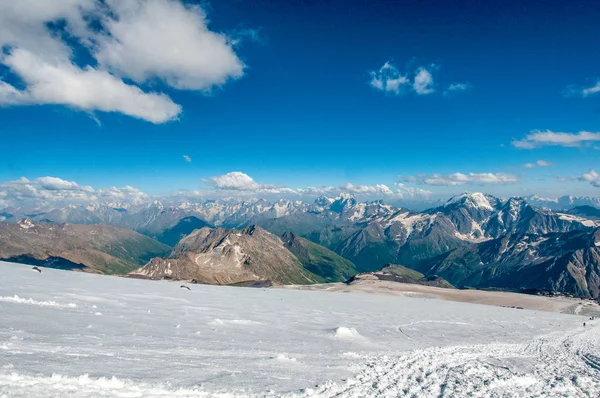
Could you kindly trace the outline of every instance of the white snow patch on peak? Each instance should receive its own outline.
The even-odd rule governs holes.
[[[34,305],[43,307],[66,308],[75,308],[78,306],[73,303],[60,303],[53,301],[39,301],[29,298],[22,298],[17,295],[11,296],[6,296],[4,297],[0,296],[0,302],[5,302],[19,304]]]
[[[600,222],[595,221],[581,217],[576,216],[568,214],[560,213],[559,214],[559,219],[566,221],[577,222],[587,227],[592,227],[599,226]]]
[[[475,207],[484,209],[493,210],[493,207],[490,202],[487,196],[479,191],[474,193],[464,193],[460,195],[455,196],[448,200],[444,206],[448,206],[456,203],[464,201],[469,204]]]
[[[363,337],[355,328],[351,328],[342,326],[335,329],[334,330],[334,337],[337,339],[351,340],[362,339]]]
[[[18,224],[20,227],[24,229],[28,229],[34,227],[35,225],[32,221],[31,219],[27,218],[24,219],[19,221]]]

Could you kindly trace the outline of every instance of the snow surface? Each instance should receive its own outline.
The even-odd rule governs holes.
[[[46,269],[41,274],[24,265],[0,263],[0,398],[17,397],[301,397],[438,396],[509,397],[537,396],[596,397],[600,394],[600,332],[598,321],[590,321],[585,317],[443,301],[424,298],[277,289],[259,289],[190,285],[192,290],[180,289],[177,283],[129,279]]]

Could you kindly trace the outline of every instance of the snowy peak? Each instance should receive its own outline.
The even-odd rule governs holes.
[[[340,213],[347,209],[354,207],[358,203],[356,199],[352,194],[343,193],[333,201],[329,207],[331,211]]]
[[[444,207],[455,206],[455,205],[466,206],[473,208],[489,210],[492,211],[499,201],[498,199],[490,195],[485,194],[478,192],[473,193],[465,193],[453,197],[447,201]]]

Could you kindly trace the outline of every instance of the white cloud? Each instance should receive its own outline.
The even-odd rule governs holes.
[[[122,188],[113,187],[107,188],[102,188],[97,190],[97,195],[98,199],[103,201],[117,203],[140,204],[148,200],[150,196],[136,188],[131,186],[126,186]]]
[[[405,177],[403,181],[407,181],[416,179],[419,184],[431,185],[454,186],[468,184],[504,184],[516,182],[519,180],[516,176],[504,173],[471,173],[465,174],[456,172],[456,173],[444,175],[440,174],[424,175],[419,175],[413,178],[409,177]]]
[[[212,177],[205,181],[210,185],[217,189],[221,190],[244,191],[256,191],[264,187],[257,183],[250,177],[250,176],[242,172],[231,172],[224,175]]]
[[[543,160],[539,160],[534,163],[526,163],[522,165],[522,167],[527,168],[546,167],[554,166],[554,163],[547,161]]]
[[[90,186],[81,185],[73,181],[64,180],[56,177],[47,176],[29,180],[23,177],[18,180],[0,183],[0,199],[5,207],[10,206],[14,207],[33,206],[59,206],[69,204],[85,204],[101,202],[116,202],[138,204],[148,199],[148,195],[134,187],[128,186],[121,188],[114,187],[108,188],[103,188],[96,190]]]
[[[590,170],[589,172],[584,174],[583,176],[579,178],[580,181],[584,181],[589,182],[592,186],[596,187],[600,187],[600,174],[594,170]]]
[[[37,179],[36,182],[39,183],[40,187],[47,190],[57,190],[55,191],[64,190],[79,190],[87,192],[94,192],[93,188],[89,186],[81,186],[75,182],[61,179],[60,178],[47,176],[48,177],[42,177]]]
[[[430,71],[422,67],[418,69],[416,76],[415,75],[414,79],[413,87],[416,93],[420,95],[425,95],[430,94],[435,92],[433,85],[433,77]]]
[[[389,62],[386,62],[380,69],[379,71],[374,71],[370,72],[371,78],[370,85],[379,90],[393,93],[400,94],[404,87],[409,85],[410,81],[407,76],[401,74],[397,68]]]
[[[448,88],[444,91],[444,95],[448,95],[463,92],[469,91],[472,89],[472,85],[468,83],[453,83],[448,86]]]
[[[548,130],[544,131],[534,130],[523,139],[513,141],[512,145],[517,148],[524,149],[533,149],[546,146],[579,147],[600,141],[600,133],[582,131],[578,133],[573,133],[555,132]]]
[[[322,187],[308,187],[299,189],[296,191],[300,194],[307,195],[319,195],[317,196],[323,195],[336,194],[338,190],[336,187],[330,186],[324,186]]]
[[[582,97],[588,97],[600,93],[600,79],[593,85],[588,87],[584,87],[576,85],[571,85],[566,88],[563,93],[565,97],[575,97],[573,96]]]
[[[0,106],[48,104],[61,105],[84,111],[118,112],[154,123],[163,123],[177,118],[182,108],[164,94],[144,91],[141,87],[123,82],[122,77],[127,77],[139,84],[160,80],[177,89],[208,91],[213,87],[242,76],[244,66],[235,53],[233,45],[225,35],[211,31],[208,27],[206,16],[200,7],[187,4],[179,0],[43,0],[0,0],[0,46],[5,52],[0,57],[0,63],[8,67],[12,73],[6,78],[18,80],[24,84],[23,88],[10,84],[11,80],[0,81]],[[89,65],[73,62],[73,42],[88,50],[93,58]],[[68,43],[62,39],[63,35],[51,29],[48,23],[60,22],[71,39]],[[92,29],[90,22],[96,23]]]
[[[379,70],[371,71],[369,85],[378,90],[398,95],[406,93],[410,91],[418,95],[427,95],[436,93],[434,73],[439,69],[438,65],[432,64],[428,66],[421,66],[408,72],[401,72],[395,65],[390,62],[386,62]],[[443,93],[445,95],[471,90],[472,86],[467,83],[451,83]]]
[[[216,194],[223,193],[229,194],[234,193],[241,196],[254,195],[266,195],[311,197],[324,195],[332,197],[338,196],[343,193],[349,193],[367,199],[396,198],[403,199],[407,198],[428,197],[432,192],[419,188],[414,188],[406,187],[402,184],[396,184],[398,188],[396,191],[384,184],[365,185],[348,183],[339,186],[305,187],[295,189],[283,186],[279,186],[271,184],[259,184],[247,174],[240,172],[231,172],[226,174],[209,178],[203,181],[214,189]]]
[[[417,199],[427,200],[433,193],[432,191],[416,187],[406,187],[403,183],[397,182],[394,184],[398,187],[397,194],[400,199],[411,200],[419,200]]]
[[[594,86],[586,88],[582,90],[582,95],[585,97],[595,94],[599,93],[600,91],[600,81],[598,81]]]
[[[58,104],[88,111],[118,112],[155,123],[162,123],[176,118],[181,111],[181,107],[164,94],[146,93],[136,86],[128,85],[107,72],[89,67],[82,69],[68,61],[54,64],[48,63],[34,54],[22,49],[16,49],[3,58],[3,63],[22,78],[27,88],[21,91],[5,84],[0,87],[0,105]]]
[[[350,183],[346,183],[340,187],[341,191],[350,193],[359,194],[378,195],[376,194],[387,195],[393,195],[394,193],[389,187],[383,184],[369,185],[355,185]]]
[[[100,64],[120,75],[128,77],[139,83],[155,77],[162,79],[171,86],[178,89],[199,90],[206,91],[217,85],[221,85],[231,78],[240,78],[243,74],[244,66],[235,53],[227,36],[209,30],[206,15],[199,6],[191,5],[172,0],[108,0],[115,17],[105,19],[103,24],[109,34],[96,37],[95,55]]]
[[[183,155],[183,157],[184,161],[190,163],[188,162],[192,162],[192,161],[191,157],[187,155]]]

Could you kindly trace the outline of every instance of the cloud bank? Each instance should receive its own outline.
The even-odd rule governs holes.
[[[576,133],[555,132],[548,130],[544,131],[534,130],[523,139],[513,141],[512,144],[515,148],[524,149],[533,149],[548,146],[577,147],[581,147],[588,146],[596,142],[600,141],[600,132],[591,132],[583,131]]]

